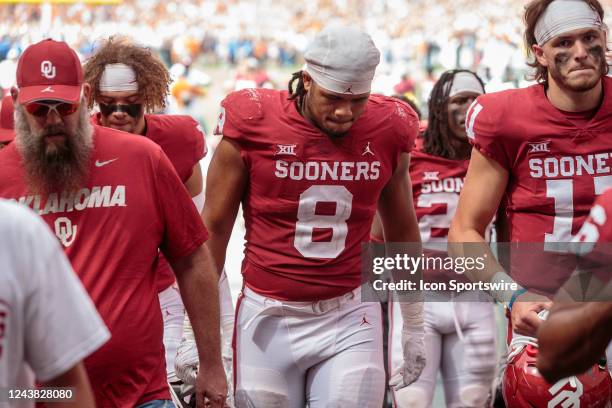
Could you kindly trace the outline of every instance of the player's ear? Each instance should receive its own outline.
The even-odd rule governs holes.
[[[304,70],[302,72],[302,78],[304,86],[304,89],[308,92],[312,86],[313,81],[310,75]]]
[[[86,104],[89,102],[91,94],[91,86],[88,84],[90,83],[84,83],[82,87],[82,98],[81,102],[85,104]]]
[[[535,57],[538,63],[543,66],[547,67],[548,64],[545,57],[544,56],[544,51],[542,47],[536,44],[532,44],[532,50]]]

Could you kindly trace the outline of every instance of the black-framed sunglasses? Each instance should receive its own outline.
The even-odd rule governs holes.
[[[115,112],[123,112],[127,113],[131,117],[135,118],[139,117],[142,113],[142,104],[110,104],[98,103],[99,107],[100,107],[100,111],[104,116],[108,116]]]

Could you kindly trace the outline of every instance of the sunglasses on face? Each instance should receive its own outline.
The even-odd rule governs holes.
[[[64,117],[74,113],[78,110],[80,104],[75,104],[64,102],[52,102],[39,101],[35,102],[32,102],[26,105],[25,106],[25,110],[30,114],[37,117],[46,117],[51,111],[55,111],[59,116]]]
[[[123,112],[127,113],[130,117],[136,118],[140,116],[142,111],[142,104],[110,104],[98,103],[99,107],[100,107],[100,111],[104,116],[108,116],[115,112]]]

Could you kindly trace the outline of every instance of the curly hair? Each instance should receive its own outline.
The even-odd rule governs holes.
[[[538,21],[546,9],[554,0],[533,0],[525,6],[524,20],[526,28],[524,35],[524,39],[527,53],[529,57],[533,57],[533,53],[532,46],[538,43],[535,37],[535,28]],[[527,65],[534,69],[534,73],[528,76],[528,79],[533,79],[539,83],[546,84],[548,77],[548,69],[540,64],[534,57],[532,61],[527,63]],[[603,22],[604,17],[604,10],[598,0],[582,0],[586,3],[594,10],[598,13]]]
[[[429,116],[428,121],[428,125],[423,135],[423,150],[429,154],[449,159],[455,160],[460,159],[456,150],[451,142],[452,136],[448,121],[448,103],[450,91],[455,77],[457,73],[466,72],[472,74],[482,86],[483,91],[485,89],[484,84],[480,77],[472,71],[459,69],[460,70],[451,70],[444,72],[434,86],[431,93],[428,103]]]
[[[151,49],[134,44],[127,37],[119,36],[113,36],[102,42],[100,47],[96,49],[94,54],[84,63],[84,80],[92,86],[91,95],[88,105],[90,109],[93,107],[95,99],[100,96],[99,84],[106,65],[110,64],[121,63],[129,66],[134,70],[138,84],[139,93],[143,98],[143,104],[146,111],[150,112],[165,108],[171,80],[169,72],[161,60]]]

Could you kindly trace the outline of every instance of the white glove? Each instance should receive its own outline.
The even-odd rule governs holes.
[[[175,358],[175,372],[178,378],[182,380],[186,384],[191,385],[195,385],[199,362],[197,349],[194,334],[188,316],[185,315],[183,330],[183,337],[177,351],[177,354]]]
[[[403,320],[402,338],[403,360],[403,364],[391,373],[390,384],[396,390],[402,389],[416,381],[419,377],[426,364],[424,336],[423,315],[423,302],[407,302],[400,303],[400,307]]]

